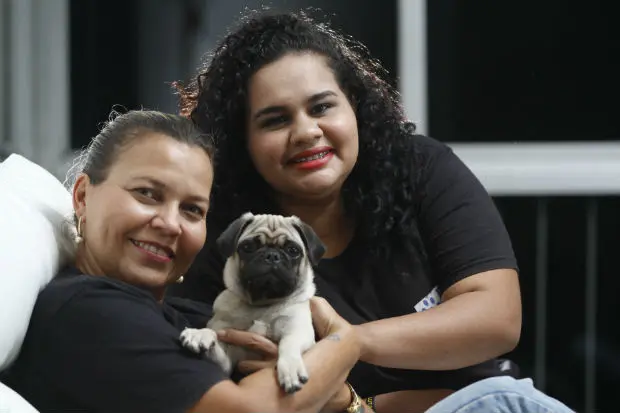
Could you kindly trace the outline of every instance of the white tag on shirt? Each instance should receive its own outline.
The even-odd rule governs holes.
[[[441,300],[440,296],[438,292],[438,287],[434,287],[432,291],[415,305],[416,312],[421,312],[429,309],[439,304]]]

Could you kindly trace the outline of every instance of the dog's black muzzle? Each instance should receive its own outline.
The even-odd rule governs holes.
[[[240,282],[241,286],[251,299],[253,303],[259,303],[262,301],[271,301],[288,297],[294,292],[298,285],[299,279],[297,263],[292,260],[283,252],[276,248],[263,248],[245,259],[242,268],[240,275]]]

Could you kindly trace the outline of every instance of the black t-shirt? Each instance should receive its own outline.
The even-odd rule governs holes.
[[[211,309],[208,305],[179,298],[167,298],[160,304],[146,291],[116,280],[80,274],[76,269],[69,268],[59,274],[39,295],[20,355],[3,380],[41,412],[102,412],[106,413],[185,412],[196,403],[210,387],[227,378],[217,365],[182,348],[179,339],[180,333],[184,327],[204,327],[211,314]]]
[[[424,163],[420,170],[416,219],[427,258],[425,262],[407,257],[403,251],[397,254],[399,269],[375,268],[368,270],[364,247],[354,239],[343,253],[335,258],[322,260],[315,269],[318,295],[325,297],[340,315],[355,324],[422,311],[438,304],[441,294],[450,286],[466,277],[482,272],[502,268],[518,269],[508,234],[493,201],[476,177],[447,146],[431,138],[416,135],[414,145]],[[361,362],[352,370],[349,380],[360,394],[369,395],[408,389],[443,388],[457,389],[478,380],[497,375],[517,375],[517,366],[505,360],[492,360],[475,366],[454,371],[421,371],[381,368]],[[215,247],[215,237],[210,234],[209,241],[186,276],[183,284],[174,286],[169,293],[212,303],[224,287],[222,279],[223,259]]]

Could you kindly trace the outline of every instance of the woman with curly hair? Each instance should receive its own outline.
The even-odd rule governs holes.
[[[415,126],[406,119],[398,93],[385,78],[385,72],[362,45],[301,13],[249,15],[238,28],[225,37],[191,85],[180,87],[182,111],[202,129],[216,137],[215,181],[208,220],[211,237],[182,284],[174,287],[172,293],[210,302],[223,290],[222,273],[224,259],[214,247],[217,234],[244,212],[296,215],[313,227],[327,248],[326,256],[315,269],[318,294],[326,298],[341,316],[356,326],[363,343],[362,357],[349,376],[349,382],[378,412],[441,412],[464,411],[559,412],[571,411],[566,406],[536,390],[529,379],[518,380],[517,368],[511,361],[496,359],[517,346],[521,327],[521,307],[517,265],[506,229],[489,195],[473,174],[445,144],[415,133]],[[243,365],[245,371],[267,366],[268,362]]]

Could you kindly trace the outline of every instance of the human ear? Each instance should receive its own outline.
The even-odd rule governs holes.
[[[72,196],[73,209],[74,209],[76,215],[80,217],[84,215],[86,206],[86,199],[87,189],[90,185],[90,180],[88,175],[81,173],[77,178],[73,187]]]

